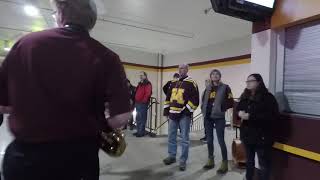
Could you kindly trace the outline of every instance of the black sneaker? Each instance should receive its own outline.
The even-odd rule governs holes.
[[[141,138],[139,137],[144,137],[146,135],[142,134],[137,134],[136,137]]]
[[[165,159],[164,158],[163,163],[166,165],[170,165],[174,163],[176,163],[176,158],[169,157]]]
[[[186,163],[180,163],[179,168],[180,171],[185,171],[186,169]]]

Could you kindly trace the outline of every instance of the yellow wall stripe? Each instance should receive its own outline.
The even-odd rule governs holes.
[[[149,71],[158,72],[162,70],[160,69],[153,68],[149,67],[151,68],[145,67],[130,65],[128,65],[124,64],[124,68],[127,69],[135,70],[144,71]]]
[[[309,159],[314,160],[320,162],[320,154],[310,151],[299,148],[284,144],[276,142],[273,146],[276,149],[280,150],[296,155]]]
[[[221,62],[216,63],[214,62],[208,64],[198,65],[194,65],[189,68],[192,70],[205,69],[209,68],[218,67],[230,66],[237,65],[245,64],[249,64],[251,63],[251,59],[249,58],[245,58],[247,59],[242,59],[229,61]],[[125,69],[129,69],[143,71],[164,72],[172,72],[177,71],[177,68],[160,68],[144,67],[132,65],[124,64]]]
[[[215,63],[214,62],[209,64],[199,65],[191,66],[190,69],[192,70],[205,69],[209,68],[218,67],[230,66],[244,64],[249,64],[251,63],[251,59],[249,58],[245,58],[247,59],[243,59],[230,61]],[[177,71],[177,68],[171,68],[167,69],[164,69],[163,72],[168,72]]]

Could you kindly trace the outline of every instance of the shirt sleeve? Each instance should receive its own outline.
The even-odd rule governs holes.
[[[190,90],[190,94],[188,96],[188,100],[186,106],[191,113],[192,113],[198,108],[199,104],[199,92],[197,84],[194,82],[191,86]]]
[[[169,116],[170,106],[170,101],[172,93],[172,86],[169,86],[167,93],[165,102],[164,103],[164,113],[163,111],[164,116]]]
[[[226,94],[226,99],[227,97],[226,102],[226,110],[231,109],[229,108],[233,108],[234,104],[234,101],[232,92],[230,87],[228,86],[227,85]]]
[[[171,81],[168,81],[163,87],[163,91],[166,96],[168,93],[169,88],[171,83]]]
[[[130,112],[130,98],[129,89],[126,82],[126,76],[123,65],[122,64],[118,56],[114,55],[112,59],[108,61],[106,68],[106,74],[105,72],[106,78],[106,101],[109,105],[109,108],[110,116],[113,117],[120,114]]]

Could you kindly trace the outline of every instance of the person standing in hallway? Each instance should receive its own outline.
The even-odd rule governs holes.
[[[274,142],[274,138],[272,134],[272,128],[279,116],[278,104],[274,96],[269,92],[264,83],[262,76],[259,74],[253,74],[248,77],[247,82],[247,87],[241,97],[237,109],[239,117],[242,119],[242,122],[240,130],[240,137],[246,148],[247,159],[247,163],[246,180],[253,180],[255,168],[255,154],[257,154],[259,162],[260,169],[259,174],[259,180],[270,180],[272,146]]]
[[[232,94],[231,90],[229,86],[221,82],[221,78],[222,76],[220,70],[215,69],[210,72],[210,80],[206,82],[206,88],[202,98],[202,112],[204,116],[205,126],[205,130],[207,138],[208,156],[208,160],[207,164],[202,168],[207,169],[211,169],[215,167],[214,154],[214,136],[213,132],[215,127],[218,140],[221,150],[222,158],[222,162],[220,167],[217,171],[218,174],[223,174],[227,173],[228,169],[228,164],[227,149],[225,141],[225,127],[226,125],[225,114],[228,109],[232,108],[234,103]]]
[[[180,126],[182,139],[181,142],[182,151],[180,159],[179,169],[182,171],[186,171],[186,163],[188,158],[189,150],[189,134],[192,114],[197,108],[199,104],[199,94],[198,87],[195,81],[190,77],[188,75],[189,66],[185,64],[179,65],[179,71],[180,77],[178,81],[173,81],[169,89],[164,106],[164,116],[168,116],[169,120],[168,139],[168,152],[169,156],[165,159],[163,161],[165,165],[170,165],[176,162],[177,146],[177,130]]]
[[[134,109],[135,105],[135,101],[136,87],[132,85],[129,79],[127,79],[127,85],[129,89],[130,99],[130,104],[132,109]],[[130,130],[133,130],[134,126],[133,121],[133,116],[132,114],[129,120],[128,125]]]
[[[141,137],[145,136],[145,129],[147,121],[148,109],[148,107],[152,93],[152,85],[150,81],[148,80],[147,73],[145,72],[140,72],[140,81],[136,89],[135,99],[137,115],[136,117],[137,127],[137,132],[133,134],[137,137]]]
[[[89,31],[96,25],[97,15],[97,9],[93,0],[51,0],[56,17],[58,28],[31,33],[21,38],[11,49],[0,68],[0,112],[10,114],[8,121],[9,127],[15,138],[13,142],[7,147],[3,162],[3,170],[4,180],[99,180],[99,165],[100,131],[107,128],[116,129],[124,127],[127,123],[130,116],[129,91],[126,82],[126,75],[119,56],[89,36]],[[105,103],[109,104],[110,119],[106,120],[104,115]]]
[[[173,76],[173,79],[167,82],[163,87],[163,91],[166,96],[167,96],[169,90],[172,83],[172,82],[180,80],[179,79],[179,75],[180,77],[179,73],[175,73]],[[181,137],[181,128],[179,127],[180,132],[179,130],[180,135],[179,133],[178,136],[179,137]]]
[[[205,120],[203,121],[204,125],[204,132],[205,136],[199,140],[202,141],[203,143],[207,143],[206,127],[206,122]],[[210,79],[206,79],[205,82],[205,86],[206,88],[209,87],[211,88],[212,86],[212,80]],[[204,103],[203,104],[204,97],[206,90],[202,93],[202,102],[201,107],[202,113],[204,113],[203,105]],[[203,114],[204,119],[205,119],[205,116],[207,115]]]
[[[177,73],[176,72],[173,76],[173,79],[167,82],[163,87],[163,91],[165,95],[167,95],[170,87],[173,81],[175,81],[179,80],[179,76],[181,76]]]

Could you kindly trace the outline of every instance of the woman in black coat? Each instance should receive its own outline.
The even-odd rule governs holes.
[[[239,105],[237,107],[238,114],[242,121],[241,127],[240,129],[242,142],[245,144],[247,156],[247,165],[246,180],[253,180],[255,165],[255,155],[257,152],[259,163],[260,168],[259,175],[259,180],[269,180],[270,176],[271,160],[272,144],[273,146],[274,140],[272,130],[273,125],[278,118],[279,113],[277,101],[273,95],[269,93],[260,74],[253,74],[248,77],[247,82],[247,87],[241,97]]]

